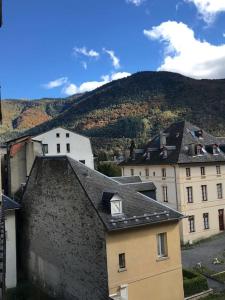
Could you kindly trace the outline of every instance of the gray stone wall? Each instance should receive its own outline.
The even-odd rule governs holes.
[[[31,173],[22,202],[22,211],[20,228],[22,265],[28,277],[48,293],[62,299],[96,300],[107,299],[108,290],[106,253],[104,228],[86,194],[69,164],[66,158],[37,158]]]

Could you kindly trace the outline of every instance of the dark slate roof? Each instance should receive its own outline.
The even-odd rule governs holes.
[[[10,198],[4,195],[2,195],[2,200],[3,206],[6,211],[9,210],[15,210],[20,209],[20,204],[17,203],[17,202]]]
[[[177,221],[183,217],[180,213],[138,192],[131,188],[132,184],[125,184],[127,185],[120,184],[114,180],[94,170],[88,168],[87,166],[68,157],[68,160],[70,164],[98,214],[108,231],[113,231],[123,229],[131,228],[165,222]],[[122,199],[123,214],[119,217],[112,217],[109,211],[109,206],[105,204],[107,199],[109,199],[116,194]],[[51,159],[50,157],[46,157],[38,159]],[[61,156],[54,159],[63,159]]]
[[[142,181],[140,177],[141,176],[124,176],[122,177],[113,177],[111,178],[122,184],[131,183],[143,182]]]
[[[163,159],[162,153],[162,149],[160,149],[160,135],[158,135],[147,144],[142,154],[137,154],[134,159],[130,158],[127,160],[120,163],[121,166],[144,165],[155,165],[178,164],[208,163],[221,162],[225,163],[225,144],[221,138],[215,137],[205,131],[194,125],[186,121],[182,121],[180,122],[174,123],[162,132],[166,135],[166,141],[167,157]],[[206,150],[203,155],[191,155],[189,151],[191,145],[195,146],[200,145]],[[219,145],[220,154],[213,154],[211,150],[213,145]],[[200,131],[202,131],[202,137],[199,137],[195,134]],[[149,148],[150,154],[150,158],[147,158],[147,152]]]

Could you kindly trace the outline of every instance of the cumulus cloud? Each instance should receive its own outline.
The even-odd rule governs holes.
[[[43,84],[42,86],[47,89],[51,89],[62,86],[63,85],[67,83],[68,82],[68,78],[66,77],[62,77],[60,78],[59,78],[55,80],[51,81],[46,84]]]
[[[67,83],[65,87],[62,89],[62,93],[68,96],[78,93],[82,93],[91,91],[97,88],[114,80],[115,80],[130,76],[131,74],[127,72],[117,72],[119,73],[114,73],[110,75],[103,75],[99,81],[91,81],[82,83],[80,86],[76,86],[75,84],[71,83]]]
[[[112,50],[108,50],[104,48],[103,47],[103,51],[108,54],[112,62],[113,66],[115,69],[119,69],[120,67],[120,61],[118,57],[116,56],[114,51]]]
[[[92,49],[90,50],[89,51],[86,47],[78,48],[76,47],[72,50],[74,50],[74,54],[79,54],[83,55],[87,57],[93,58],[97,58],[101,55],[96,51]]]
[[[172,21],[162,22],[159,26],[154,27],[149,30],[144,30],[144,35],[152,40],[158,40],[163,43],[165,47],[164,60],[158,70],[177,72],[193,78],[207,78],[214,79],[225,78],[225,44],[218,45],[214,45],[196,38],[193,30],[189,28],[185,23]]]
[[[205,22],[210,23],[212,23],[214,20],[217,14],[222,13],[220,12],[225,12],[225,0],[184,0],[185,2],[189,2],[194,4],[198,10],[198,11],[203,18]]]
[[[146,0],[126,0],[127,3],[130,3],[136,5],[134,6],[139,6]]]

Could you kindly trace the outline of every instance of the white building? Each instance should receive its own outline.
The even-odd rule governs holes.
[[[32,138],[32,140],[41,142],[43,146],[43,151],[46,156],[55,156],[66,155],[74,159],[83,163],[92,169],[94,169],[94,161],[92,149],[90,139],[86,137],[65,129],[61,128],[56,128],[39,135]]]
[[[2,201],[4,209],[5,217],[5,221],[6,243],[6,288],[15,288],[17,284],[17,261],[16,248],[17,250],[16,243],[16,226],[15,211],[19,209],[20,205],[16,202],[10,198],[4,195],[2,195]]]
[[[183,121],[173,124],[163,132],[148,143],[144,149],[136,149],[134,144],[131,145],[130,152],[130,157],[120,164],[122,168],[122,176],[141,176],[143,181],[150,181],[154,183],[157,189],[156,194],[157,200],[163,202],[170,207],[178,210],[186,216],[181,223],[181,236],[183,244],[211,236],[225,230],[225,144],[223,140],[215,137],[188,122]]]

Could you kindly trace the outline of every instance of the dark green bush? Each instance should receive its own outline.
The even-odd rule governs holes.
[[[184,291],[185,297],[186,297],[199,293],[203,291],[208,290],[208,286],[206,278],[200,274],[192,272],[193,271],[187,270],[183,270],[183,277]]]

